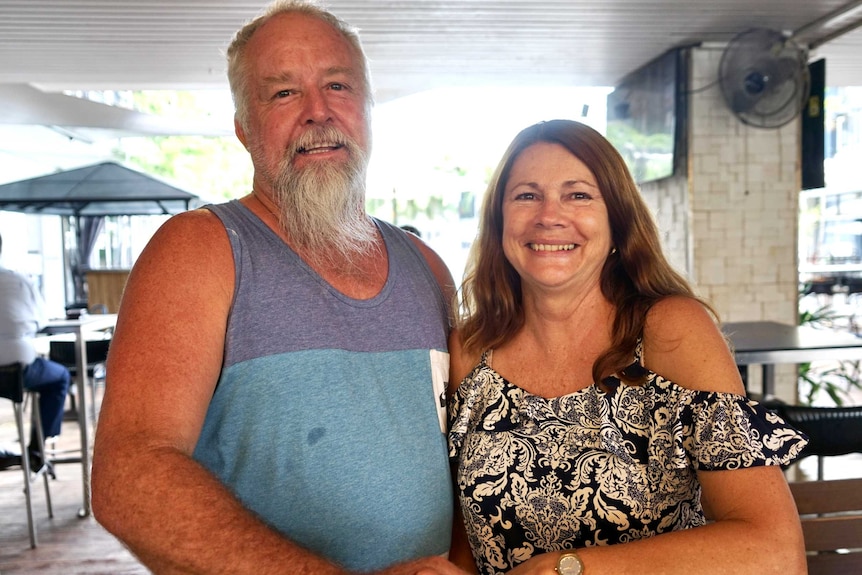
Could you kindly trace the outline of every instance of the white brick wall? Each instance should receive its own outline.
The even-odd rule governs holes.
[[[694,283],[700,294],[712,302],[725,322],[758,319],[797,323],[797,264],[796,257],[799,180],[799,123],[793,122],[779,129],[761,129],[745,125],[725,106],[716,77],[721,49],[692,49],[688,133],[688,174],[644,185],[642,190],[655,215],[669,259]]]
[[[726,107],[717,80],[721,49],[695,48],[691,53],[688,135],[688,174],[641,186],[642,192],[655,213],[666,251],[671,262],[693,282],[699,294],[712,303],[723,321],[771,320],[796,324],[798,311],[797,256],[798,197],[800,186],[800,123],[793,122],[778,129],[761,129],[745,125]],[[795,398],[794,366],[779,366],[777,393],[787,399]]]

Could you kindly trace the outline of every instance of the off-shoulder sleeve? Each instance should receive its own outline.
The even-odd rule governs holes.
[[[680,407],[678,433],[677,438],[697,469],[710,470],[720,470],[744,468],[766,465],[786,465],[795,460],[808,442],[807,437],[787,423],[775,413],[756,402],[735,394],[708,392],[692,392],[686,395]]]

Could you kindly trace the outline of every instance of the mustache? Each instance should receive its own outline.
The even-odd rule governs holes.
[[[352,151],[357,148],[356,142],[346,134],[339,129],[333,126],[315,126],[310,129],[299,136],[289,151],[290,157],[293,158],[300,154],[312,149],[319,148],[331,148],[335,149],[345,147]]]

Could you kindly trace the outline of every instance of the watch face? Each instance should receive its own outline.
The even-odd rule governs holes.
[[[582,571],[582,562],[575,556],[569,555],[561,557],[558,563],[558,571],[560,575],[581,575]]]

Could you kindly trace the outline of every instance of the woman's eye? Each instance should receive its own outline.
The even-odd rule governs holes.
[[[520,193],[515,196],[515,200],[530,200],[535,199],[535,194],[531,192],[522,192],[524,193]]]
[[[579,200],[586,200],[591,199],[591,197],[588,193],[582,192],[574,192],[572,195],[573,198]]]

